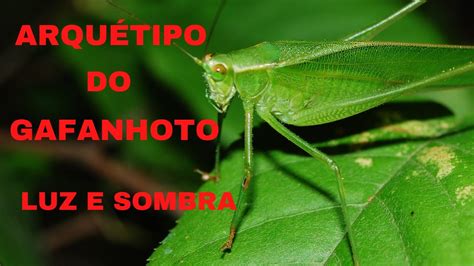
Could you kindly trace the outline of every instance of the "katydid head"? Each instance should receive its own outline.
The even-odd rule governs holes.
[[[234,78],[231,59],[228,55],[222,54],[215,55],[211,54],[208,54],[201,60],[193,56],[188,52],[176,44],[173,44],[177,47],[197,64],[204,69],[204,76],[208,84],[206,92],[206,98],[208,98],[210,102],[219,113],[225,113],[232,99],[236,92],[233,79]]]
[[[229,56],[224,54],[213,55],[208,53],[202,60],[202,66],[205,71],[204,76],[208,84],[208,87],[206,92],[206,96],[210,101],[211,103],[219,113],[225,113],[230,103],[236,92],[234,84],[234,78],[232,66],[232,62]]]

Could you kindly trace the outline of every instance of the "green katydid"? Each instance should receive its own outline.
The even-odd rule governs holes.
[[[242,201],[251,181],[253,160],[252,149],[252,132],[254,112],[284,137],[316,159],[330,167],[336,176],[342,211],[355,265],[359,262],[357,251],[348,214],[343,178],[337,165],[333,160],[288,129],[284,124],[299,126],[309,126],[331,122],[351,116],[375,107],[402,95],[424,88],[432,89],[474,85],[474,47],[458,46],[368,42],[375,36],[396,21],[423,4],[425,0],[417,0],[412,2],[382,21],[346,38],[341,41],[330,42],[283,41],[273,42],[265,42],[252,47],[224,54],[208,54],[201,60],[188,54],[200,66],[204,69],[204,76],[208,84],[206,96],[219,113],[219,125],[233,97],[238,94],[243,102],[245,114],[244,141],[244,175],[235,213],[232,220],[228,238],[221,250],[231,249],[237,229],[238,219],[242,211]],[[219,144],[218,144],[215,168],[213,174],[219,176]],[[439,61],[430,62],[434,52],[439,56]]]
[[[242,202],[252,177],[253,156],[252,151],[252,129],[254,112],[283,136],[313,157],[329,166],[336,176],[342,211],[355,265],[359,263],[357,245],[354,241],[351,225],[349,220],[343,178],[337,165],[333,160],[288,129],[283,125],[308,126],[322,124],[345,118],[375,107],[407,93],[412,93],[422,89],[433,89],[459,87],[474,87],[474,47],[370,42],[373,37],[424,3],[424,0],[417,0],[412,2],[385,19],[367,28],[340,41],[330,42],[283,41],[273,42],[265,42],[252,47],[224,54],[207,55],[201,60],[187,53],[197,64],[203,68],[208,87],[206,96],[219,113],[219,124],[221,125],[225,113],[232,99],[237,93],[243,102],[245,113],[244,142],[244,175],[236,210],[232,219],[229,236],[222,248],[226,250],[231,249],[237,229],[238,219],[242,211]],[[216,150],[216,164],[212,174],[202,173],[208,177],[219,174],[219,164],[220,144]],[[432,61],[434,53],[439,59]]]

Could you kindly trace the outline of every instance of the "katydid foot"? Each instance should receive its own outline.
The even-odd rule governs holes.
[[[231,228],[228,238],[224,244],[222,245],[221,250],[223,252],[231,250],[235,236],[236,232],[235,228]]]
[[[196,169],[193,171],[201,175],[201,179],[204,181],[209,181],[218,182],[220,178],[219,175],[213,174],[212,173],[214,172],[208,172],[202,171],[198,169]]]

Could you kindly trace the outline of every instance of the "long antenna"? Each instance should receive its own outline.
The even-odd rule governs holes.
[[[135,14],[120,6],[113,1],[111,0],[106,0],[107,3],[116,8],[122,12],[126,14],[131,18],[135,20],[144,24],[151,24],[146,22],[137,16]]]
[[[138,21],[144,24],[149,24],[135,15],[135,14],[120,6],[113,1],[111,0],[106,0],[107,3],[116,8],[122,12],[126,14],[133,19]],[[175,46],[194,61],[198,65],[202,66],[202,61],[196,57],[192,55],[187,51],[176,43],[174,41],[173,44]],[[211,29],[211,34],[213,30],[213,28],[216,26],[214,25],[217,21],[217,19],[221,12],[223,7],[222,2],[224,2],[227,0],[221,0],[221,6],[219,8],[218,14],[214,19],[213,25]],[[206,44],[206,49],[207,51],[207,46],[208,42]]]
[[[180,46],[175,42],[172,43],[172,44],[182,51],[185,54],[192,59],[193,59],[194,62],[200,66],[202,66],[202,61],[196,57],[190,54],[190,53]]]
[[[205,48],[205,54],[207,53],[209,44],[213,35],[217,23],[220,17],[227,0],[220,0],[220,3],[216,12],[216,15],[215,15],[209,31],[209,36],[206,43]]]

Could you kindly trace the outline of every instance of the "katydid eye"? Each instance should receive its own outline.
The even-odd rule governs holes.
[[[212,67],[212,77],[216,80],[222,80],[227,72],[227,69],[225,65],[221,64],[217,64]]]
[[[225,75],[227,71],[226,67],[222,64],[217,64],[213,66],[213,71],[219,73],[223,75]]]

